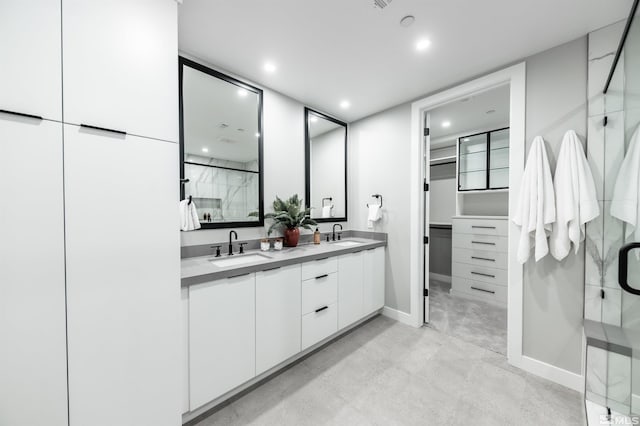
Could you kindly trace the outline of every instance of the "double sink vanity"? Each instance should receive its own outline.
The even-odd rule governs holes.
[[[277,251],[248,250],[242,253],[188,257],[181,260],[182,309],[183,396],[182,401],[183,421],[192,419],[331,340],[342,333],[379,312],[384,304],[385,262],[385,234],[357,233],[338,241],[306,244]]]

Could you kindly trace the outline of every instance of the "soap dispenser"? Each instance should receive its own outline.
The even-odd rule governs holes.
[[[317,245],[320,244],[321,240],[321,233],[320,233],[318,228],[317,227],[313,235],[314,243],[315,244]]]

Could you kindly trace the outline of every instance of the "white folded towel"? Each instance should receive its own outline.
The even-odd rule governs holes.
[[[626,155],[623,161],[615,183],[610,212],[612,216],[626,223],[625,235],[627,241],[640,241],[640,125],[632,135]]]
[[[374,227],[374,222],[380,220],[382,216],[381,207],[379,204],[373,204],[368,206],[368,214],[367,225],[369,229],[373,229]]]
[[[526,164],[518,203],[514,217],[512,218],[513,222],[521,228],[521,232],[517,256],[517,260],[522,264],[526,262],[530,254],[531,248],[535,245],[535,258],[537,262],[548,253],[547,235],[553,230],[551,225],[555,220],[555,208],[554,191],[549,163],[543,138],[537,135],[533,141]]]
[[[570,252],[572,242],[576,255],[585,236],[585,224],[599,216],[600,212],[594,180],[580,140],[575,131],[570,130],[565,133],[558,158],[554,180],[556,215],[556,222],[553,227],[549,243],[551,255],[559,261],[565,258]]]
[[[179,205],[180,215],[180,229],[183,231],[190,231],[200,229],[201,227],[196,208],[195,204],[192,200],[189,205],[189,200],[186,199],[181,201]]]
[[[322,206],[322,218],[329,218],[333,216],[333,205]]]

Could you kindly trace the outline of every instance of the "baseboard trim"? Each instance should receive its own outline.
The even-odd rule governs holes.
[[[429,272],[429,279],[431,280],[435,280],[443,282],[450,283],[452,282],[452,277],[448,275],[439,274],[437,273]]]
[[[410,326],[414,326],[411,315],[407,313],[391,308],[385,305],[381,314],[385,316]]]
[[[512,364],[530,373],[579,392],[584,393],[584,377],[581,375],[526,356],[522,356],[520,362],[512,362]]]

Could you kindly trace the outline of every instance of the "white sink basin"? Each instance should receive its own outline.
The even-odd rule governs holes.
[[[333,245],[344,247],[350,247],[362,244],[362,242],[354,241],[350,240],[346,240],[344,241],[334,242]]]
[[[221,267],[237,266],[239,265],[262,261],[267,260],[272,258],[267,256],[259,254],[246,254],[241,255],[237,254],[238,255],[231,256],[224,258],[215,258],[208,260],[216,266]]]

